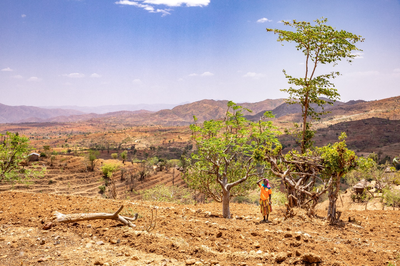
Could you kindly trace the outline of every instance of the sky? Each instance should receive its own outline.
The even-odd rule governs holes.
[[[267,32],[266,28],[293,30],[283,24],[282,20],[312,21],[322,17],[328,18],[327,24],[339,30],[345,30],[364,37],[365,41],[356,45],[363,50],[351,64],[343,60],[336,66],[325,66],[320,69],[320,74],[339,71],[343,74],[334,80],[342,101],[357,100],[376,100],[400,95],[400,0],[160,0],[0,0],[0,103],[8,105],[53,106],[88,106],[161,103],[172,104],[197,101],[202,99],[231,100],[238,102],[251,102],[288,97],[279,89],[289,88],[282,70],[293,76],[299,77],[304,75],[304,55],[295,49],[294,44],[287,43],[283,46],[276,41],[277,35]]]

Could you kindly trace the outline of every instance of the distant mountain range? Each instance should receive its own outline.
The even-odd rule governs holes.
[[[77,122],[90,121],[100,123],[114,123],[136,125],[187,125],[193,122],[193,115],[197,117],[199,122],[212,119],[220,119],[226,114],[228,100],[202,100],[195,102],[176,106],[171,109],[165,109],[157,111],[145,110],[119,110],[114,112],[102,113],[84,113],[80,110],[62,109],[52,109],[24,106],[9,106],[0,104],[0,123],[43,122]],[[350,101],[345,103],[338,101],[332,106],[328,105],[324,108],[331,113],[324,115],[323,120],[335,120],[345,121],[342,119],[356,120],[376,117],[394,119],[400,119],[400,96],[380,100],[367,102],[365,101]],[[289,105],[285,103],[285,99],[269,99],[254,103],[240,103],[238,104],[254,111],[251,113],[245,112],[247,118],[254,121],[258,120],[265,111],[271,111],[278,120],[287,121],[299,121],[301,118],[301,107],[298,105]],[[131,108],[137,107],[142,105],[130,105]],[[97,107],[104,110],[107,107]],[[116,108],[115,105],[109,108]]]
[[[87,106],[44,106],[39,108],[52,109],[67,109],[80,111],[84,113],[106,114],[107,113],[122,111],[132,111],[145,110],[154,112],[165,109],[171,109],[179,105],[187,104],[190,102],[185,102],[178,104],[146,104],[124,105],[108,105],[91,107]]]
[[[52,109],[46,109],[37,107],[27,106],[11,106],[0,104],[0,123],[13,123],[23,121],[35,121],[36,119],[40,119],[44,120],[59,116],[63,116],[80,115],[84,114],[83,112],[75,110],[69,109],[58,109],[60,108]]]

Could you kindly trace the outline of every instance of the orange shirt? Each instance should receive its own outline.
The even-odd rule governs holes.
[[[264,200],[269,200],[269,195],[273,194],[272,193],[272,192],[271,188],[263,187],[260,183],[258,184],[261,190],[260,197],[260,199],[266,201]]]

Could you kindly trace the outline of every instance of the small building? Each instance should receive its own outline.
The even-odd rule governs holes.
[[[365,179],[363,179],[355,185],[353,187],[354,191],[358,194],[362,194],[364,190],[369,184]]]
[[[29,161],[39,161],[40,154],[36,153],[32,153],[28,155],[28,157]]]

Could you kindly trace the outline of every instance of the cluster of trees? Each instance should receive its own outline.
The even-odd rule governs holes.
[[[229,202],[232,197],[242,194],[254,187],[256,179],[272,175],[279,176],[286,189],[289,208],[296,206],[309,209],[309,215],[314,215],[314,208],[322,194],[329,192],[329,207],[327,217],[332,224],[339,220],[336,209],[336,203],[340,187],[340,180],[350,171],[360,166],[360,162],[354,152],[347,148],[344,134],[340,135],[339,142],[321,147],[315,147],[313,141],[314,132],[312,128],[312,122],[320,119],[324,112],[324,104],[331,104],[338,99],[339,95],[331,80],[339,75],[339,72],[317,75],[317,66],[331,64],[335,65],[344,58],[350,61],[355,57],[354,51],[361,50],[354,45],[365,40],[361,37],[343,30],[339,31],[326,24],[327,19],[317,19],[314,26],[308,22],[282,22],[288,26],[293,27],[296,31],[289,31],[277,29],[267,29],[267,31],[277,34],[279,42],[294,42],[297,49],[305,55],[305,72],[303,77],[293,77],[283,70],[285,76],[292,87],[282,90],[289,93],[288,104],[300,104],[302,111],[302,125],[296,125],[289,133],[295,135],[300,150],[293,150],[286,154],[282,154],[282,147],[277,138],[278,133],[270,121],[263,120],[271,116],[267,113],[256,123],[247,120],[243,115],[244,108],[229,101],[224,121],[207,121],[202,125],[193,124],[191,128],[197,152],[192,154],[185,178],[190,187],[199,190],[222,203],[222,210],[224,218],[230,218]],[[312,107],[316,105],[322,108],[321,113]]]

